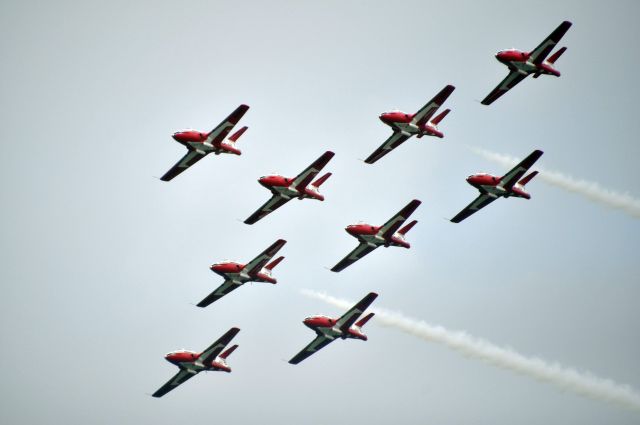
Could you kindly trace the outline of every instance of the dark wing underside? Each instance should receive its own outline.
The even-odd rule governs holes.
[[[517,71],[510,71],[510,73],[502,80],[498,86],[483,99],[481,103],[488,106],[528,76],[528,74],[523,74]]]
[[[250,216],[243,223],[249,224],[253,224],[260,220],[270,213],[274,211],[289,201],[290,200],[281,196],[282,195],[274,194],[269,200]]]
[[[197,304],[198,307],[206,307],[239,287],[242,284],[238,284],[231,280],[227,280],[215,290]]]
[[[393,134],[377,149],[366,159],[365,158],[365,163],[372,164],[374,163],[387,154],[392,150],[399,146],[411,137],[411,136],[403,134],[402,132],[394,130]]]
[[[181,369],[177,374],[155,392],[151,395],[157,398],[161,397],[185,382],[189,379],[197,374],[196,372],[190,371],[186,369]]]
[[[487,194],[481,194],[472,202],[459,213],[449,221],[458,223],[467,218],[476,212],[488,205],[492,202],[498,198]]]
[[[323,348],[334,340],[327,337],[323,335],[318,336],[301,351],[288,361],[291,364],[297,364],[304,360],[316,352]]]
[[[354,263],[368,254],[377,248],[377,246],[372,246],[366,243],[361,243],[330,270],[338,273],[339,272]]]
[[[206,154],[199,153],[195,150],[190,149],[176,164],[161,177],[161,181],[169,181],[193,165],[205,156]]]

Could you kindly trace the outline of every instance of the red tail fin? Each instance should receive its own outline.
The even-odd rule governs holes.
[[[238,139],[248,128],[249,127],[245,126],[243,127],[237,131],[231,136],[227,139],[233,142],[236,142]]]
[[[445,118],[450,111],[450,109],[447,109],[445,110],[433,119],[431,121],[432,124],[437,126],[441,120]]]
[[[414,220],[399,230],[398,233],[405,235],[417,222],[417,220]]]
[[[327,173],[312,183],[312,185],[319,188],[332,174],[333,173]]]
[[[369,314],[361,319],[357,322],[356,321],[355,326],[360,327],[364,326],[374,315],[374,313],[369,313]]]
[[[518,182],[519,184],[523,186],[525,185],[538,174],[538,171],[535,171],[526,176]]]
[[[228,349],[219,356],[223,359],[226,359],[237,347],[238,349],[238,345],[234,345]]]
[[[271,270],[276,266],[286,257],[283,256],[278,257],[278,258],[267,265],[265,267],[266,269]]]
[[[560,49],[547,59],[547,63],[548,61],[551,65],[552,64],[565,52],[567,48],[565,47],[563,47]]]

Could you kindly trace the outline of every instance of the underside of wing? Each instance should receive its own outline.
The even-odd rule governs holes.
[[[271,197],[268,201],[243,222],[249,224],[253,224],[263,218],[267,215],[283,205],[288,202],[288,199],[276,194]]]
[[[432,99],[417,112],[416,113],[413,118],[414,123],[419,125],[423,125],[428,122],[438,109],[447,99],[451,94],[454,91],[455,87],[451,85],[447,85]]]
[[[543,152],[540,150],[536,150],[533,152],[503,176],[500,183],[504,189],[510,190],[520,179],[535,162],[542,156]]]
[[[422,202],[418,200],[413,200],[396,214],[382,226],[380,230],[385,240],[389,240],[393,235],[408,218],[417,208]]]
[[[472,202],[459,213],[449,221],[458,223],[467,218],[479,210],[483,208],[498,198],[487,194],[481,194]]]
[[[239,106],[224,120],[209,133],[205,141],[216,146],[219,145],[233,128],[239,121],[247,111],[250,107],[244,104]]]
[[[517,71],[511,71],[499,85],[483,99],[481,103],[488,106],[512,88],[520,82],[527,77],[527,74],[523,74]]]
[[[330,151],[327,151],[317,159],[293,180],[292,185],[298,190],[303,190],[327,164],[333,157],[334,153]]]
[[[180,160],[169,170],[161,177],[161,181],[169,181],[203,158],[206,154],[201,154],[194,150],[189,150]]]
[[[327,345],[334,340],[322,335],[317,337],[301,351],[288,361],[291,364],[297,364],[304,360]]]
[[[549,54],[557,44],[562,38],[568,30],[571,27],[572,23],[568,21],[564,21],[539,45],[530,53],[530,59],[533,63],[538,64],[542,63]]]
[[[197,373],[186,369],[181,369],[177,374],[155,392],[151,395],[157,398],[161,397],[185,382],[192,377]]]
[[[357,303],[336,321],[336,326],[344,332],[346,332],[364,312],[378,296],[375,292],[370,292],[361,300]]]
[[[408,140],[410,136],[404,134],[399,131],[394,131],[392,135],[377,149],[366,159],[365,158],[365,163],[372,164],[374,163],[387,154],[392,150],[399,146],[407,140]]]
[[[197,304],[198,307],[206,307],[236,289],[241,285],[236,283],[231,280],[227,280],[215,290]]]
[[[279,239],[245,266],[244,271],[250,276],[251,276],[260,271],[266,264],[286,243],[286,241],[282,239]]]
[[[207,365],[214,361],[217,357],[222,351],[230,342],[237,334],[240,330],[239,328],[233,327],[201,353],[198,359],[202,364]]]
[[[366,243],[361,243],[330,270],[334,272],[339,272],[343,270],[347,267],[354,263],[368,254],[377,248],[377,246],[372,246]]]

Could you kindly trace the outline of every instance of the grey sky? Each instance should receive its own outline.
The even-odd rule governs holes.
[[[355,300],[372,290],[380,293],[376,304],[560,363],[640,388],[638,220],[536,180],[529,184],[532,200],[502,199],[457,226],[446,221],[477,196],[464,178],[474,172],[502,173],[505,169],[470,152],[465,144],[520,158],[537,148],[545,151],[539,165],[638,196],[638,48],[637,2],[491,2],[345,2],[321,2],[107,2],[5,2],[0,5],[2,158],[2,261],[0,423],[157,423],[224,421],[232,423],[296,423],[565,424],[638,423],[638,414],[568,393],[374,324],[365,327],[370,341],[338,341],[295,368],[285,362],[314,336],[300,321],[314,312],[337,315],[342,312],[298,293],[304,287]],[[565,18],[575,23],[561,43],[569,48],[557,64],[563,77],[528,79],[488,108],[478,103],[508,72],[492,55],[504,48],[532,49]],[[209,130],[241,102],[252,107],[241,122],[251,127],[239,141],[242,157],[208,157],[168,184],[157,180],[185,151],[169,135],[184,127]],[[446,138],[411,140],[371,167],[360,162],[390,134],[376,116],[393,107],[413,113],[447,83],[458,87],[446,104],[454,111],[440,124]],[[326,202],[292,202],[252,227],[240,223],[269,197],[255,179],[274,170],[292,176],[329,148],[337,153],[326,169],[335,175],[322,187]],[[414,197],[424,202],[414,215],[420,222],[408,235],[413,249],[380,249],[338,275],[326,270],[357,244],[342,228],[359,220],[380,224]],[[177,371],[162,356],[175,348],[203,349],[232,325],[240,327],[239,349],[228,359],[234,373],[204,373],[159,401],[148,396]],[[192,306],[222,282],[207,266],[226,257],[245,262],[280,237],[289,240],[282,253],[287,259],[274,271],[280,283],[247,285],[205,310]]]

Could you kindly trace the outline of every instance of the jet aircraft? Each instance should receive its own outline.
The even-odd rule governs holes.
[[[174,351],[165,355],[165,359],[179,368],[179,372],[155,392],[152,396],[158,398],[163,396],[197,374],[203,371],[218,371],[231,372],[231,368],[227,364],[226,359],[239,345],[235,345],[223,352],[224,349],[241,329],[233,327],[204,351],[199,353],[183,350]]]
[[[561,48],[547,59],[547,57],[571,26],[572,22],[564,21],[538,46],[532,52],[526,52],[514,49],[510,49],[501,51],[496,54],[496,59],[507,66],[510,72],[504,80],[490,93],[485,98],[481,103],[488,106],[524,79],[529,75],[533,74],[533,78],[537,78],[542,74],[553,75],[558,77],[562,74],[552,66],[566,50],[566,46]]]
[[[239,137],[246,131],[248,127],[243,127],[226,140],[225,138],[246,112],[249,108],[249,106],[242,104],[223,121],[209,133],[205,133],[195,130],[185,130],[174,133],[173,138],[178,142],[186,147],[188,151],[183,158],[160,178],[164,181],[169,181],[210,153],[219,154],[224,153],[241,155],[241,151],[236,148],[235,145]]]
[[[295,178],[288,178],[278,175],[272,175],[260,177],[257,181],[272,192],[272,197],[255,212],[243,222],[247,224],[253,224],[294,198],[302,199],[307,198],[315,199],[323,201],[325,197],[319,193],[319,188],[331,175],[331,173],[327,173],[312,183],[312,181],[315,177],[331,159],[334,155],[332,151],[327,151]]]
[[[279,239],[254,259],[245,265],[240,263],[229,261],[225,261],[214,264],[209,269],[221,276],[226,280],[219,287],[197,304],[198,307],[206,307],[239,287],[245,283],[250,281],[276,284],[277,280],[272,277],[272,269],[284,259],[283,255],[279,257],[271,263],[267,264],[274,255],[283,247],[286,242],[285,240]]]
[[[358,321],[357,320],[375,299],[378,295],[372,291],[343,315],[339,318],[335,319],[320,315],[306,318],[303,323],[316,332],[317,337],[301,351],[288,361],[291,364],[297,364],[338,338],[346,339],[351,338],[367,341],[367,336],[363,334],[361,329],[374,315],[374,313],[370,313]]]
[[[350,225],[345,228],[348,233],[358,239],[359,245],[330,270],[338,273],[380,246],[388,247],[391,246],[398,246],[406,248],[410,248],[410,244],[405,240],[405,234],[417,223],[416,219],[400,229],[402,225],[421,203],[419,200],[413,200],[396,214],[382,226],[374,226],[364,223]]]
[[[540,157],[544,153],[540,150],[536,150],[502,177],[498,177],[483,173],[473,174],[466,179],[468,183],[476,188],[480,191],[480,195],[470,204],[449,221],[456,223],[460,222],[500,197],[517,197],[530,199],[530,194],[526,192],[525,185],[539,173],[535,171],[523,178],[522,177],[533,165]]]
[[[374,163],[414,135],[420,138],[425,135],[443,138],[444,134],[436,127],[451,110],[447,109],[434,118],[430,119],[450,95],[454,91],[455,87],[451,85],[446,85],[436,96],[417,112],[413,114],[409,114],[399,111],[393,111],[382,113],[378,118],[384,123],[391,127],[393,134],[377,149],[365,160],[365,163],[372,164]]]

